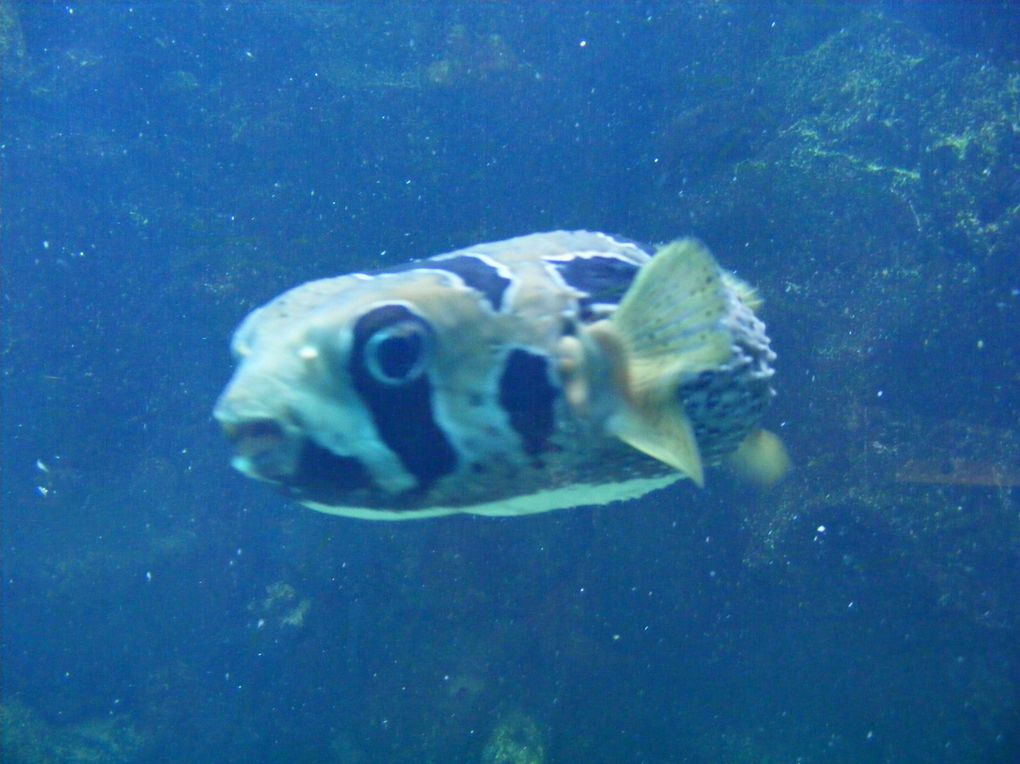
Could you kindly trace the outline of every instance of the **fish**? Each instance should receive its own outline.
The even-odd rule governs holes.
[[[246,316],[230,343],[237,367],[214,407],[214,416],[234,446],[232,466],[244,475],[269,484],[309,508],[334,515],[373,520],[406,520],[457,514],[515,516],[632,499],[685,478],[703,486],[705,470],[756,437],[772,396],[775,354],[758,311],[762,302],[753,288],[720,266],[702,241],[683,237],[654,250],[623,237],[582,230],[535,233],[476,245],[372,273],[356,273],[311,281],[289,290]]]

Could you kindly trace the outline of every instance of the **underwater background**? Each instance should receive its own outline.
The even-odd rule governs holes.
[[[586,2],[59,2],[0,0],[2,215],[2,757],[4,762],[805,762],[1020,762],[1020,8],[1016,3]],[[235,473],[210,409],[231,371],[228,338],[246,312],[300,281],[405,262],[469,244],[554,228],[595,228],[657,243],[688,234],[704,238],[724,265],[759,287],[778,362],[777,397],[765,425],[782,435],[796,466],[773,490],[750,489],[715,469],[703,491],[686,482],[634,502],[507,519],[460,517],[408,523],[369,523],[314,514]]]

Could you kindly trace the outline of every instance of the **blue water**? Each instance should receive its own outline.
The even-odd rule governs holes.
[[[1020,762],[1020,319],[1020,15],[1013,4],[635,3],[61,3],[8,0],[0,9],[2,212],[2,760],[10,762]],[[309,279],[400,263],[473,243],[554,228],[596,228],[655,243],[694,233],[761,293],[777,359],[777,398],[765,424],[783,437],[796,466],[773,490],[744,486],[723,468],[709,473],[704,491],[684,483],[636,502],[514,519],[459,518],[392,524],[330,518],[302,508],[235,473],[210,409],[230,374],[229,336],[244,314],[285,289]]]

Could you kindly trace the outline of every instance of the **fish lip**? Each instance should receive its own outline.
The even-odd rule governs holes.
[[[235,454],[231,461],[232,466],[245,476],[274,485],[286,495],[300,501],[319,500],[332,504],[342,504],[351,492],[374,490],[376,485],[362,463],[355,458],[338,455],[288,424],[286,420],[259,415],[248,419],[220,416],[220,425],[234,447]]]
[[[297,470],[304,439],[289,433],[278,421],[270,418],[260,418],[244,421],[220,421],[224,431],[236,451],[231,463],[237,470],[251,477],[269,482],[286,483],[293,477]]]

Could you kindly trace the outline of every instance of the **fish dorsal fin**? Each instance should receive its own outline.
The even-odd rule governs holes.
[[[723,322],[729,311],[729,298],[722,272],[707,248],[695,239],[682,239],[662,247],[648,264],[642,268],[611,320],[627,351],[632,389],[637,392],[665,384],[674,389],[681,375],[719,366],[730,356],[731,334]]]
[[[738,299],[754,312],[756,313],[763,307],[763,300],[756,289],[738,277],[728,272],[723,272],[723,280],[727,287],[736,295]]]
[[[722,272],[708,250],[697,240],[683,239],[662,247],[650,263],[643,267],[604,331],[612,335],[621,346],[626,365],[627,403],[606,423],[611,432],[629,445],[685,473],[699,486],[703,484],[703,465],[693,428],[685,413],[677,391],[683,376],[721,365],[730,357],[732,337],[724,321],[730,311],[729,292]]]

